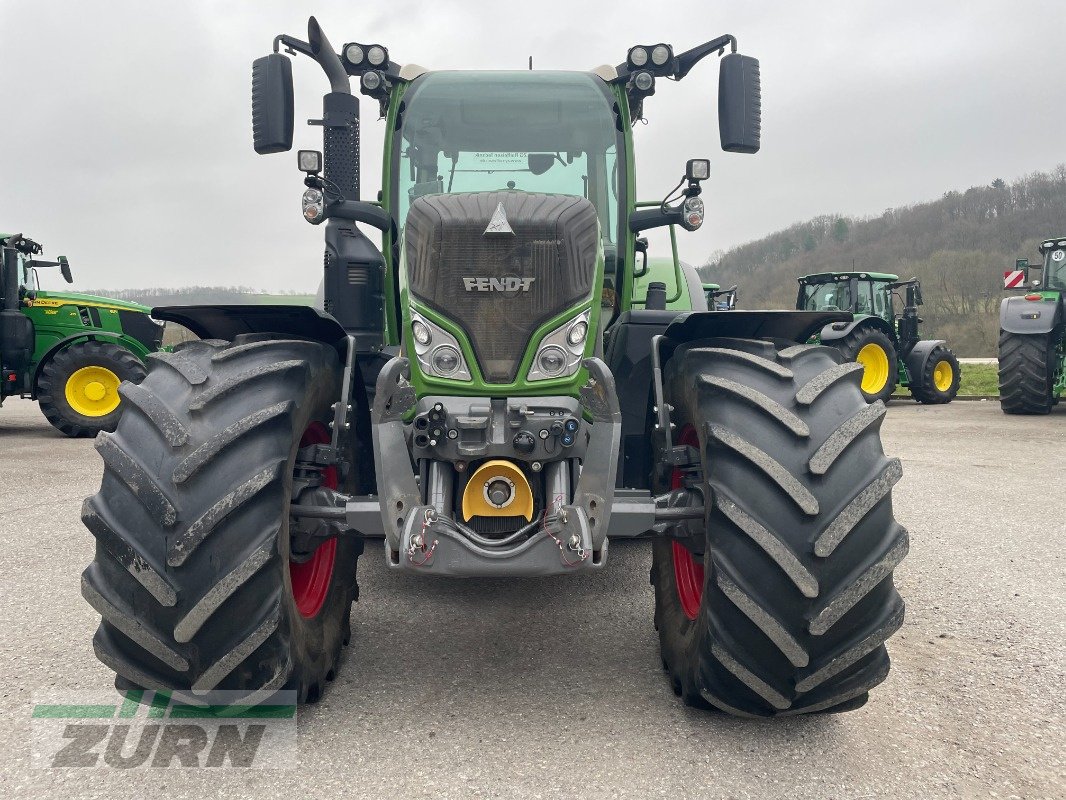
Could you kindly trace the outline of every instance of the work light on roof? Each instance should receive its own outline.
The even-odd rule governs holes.
[[[345,57],[348,61],[350,63],[356,66],[361,65],[365,57],[363,48],[358,44],[348,44],[344,51]]]
[[[635,67],[642,67],[648,62],[649,56],[647,49],[641,46],[637,46],[630,49],[628,56],[629,63]]]
[[[669,45],[663,44],[659,44],[654,47],[651,52],[651,59],[653,64],[660,66],[667,64],[672,57],[672,49]]]
[[[366,56],[369,63],[374,66],[380,66],[387,61],[387,52],[381,45],[373,45],[368,50]]]

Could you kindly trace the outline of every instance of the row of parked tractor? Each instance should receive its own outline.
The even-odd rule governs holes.
[[[838,348],[846,359],[863,365],[862,391],[868,402],[888,401],[899,387],[906,387],[917,402],[928,404],[946,404],[958,395],[961,375],[959,360],[944,340],[921,338],[919,308],[924,303],[919,279],[901,280],[894,274],[852,271],[819,273],[800,277],[796,309],[811,311],[845,311],[853,313],[853,321],[827,325],[816,338],[822,344]],[[1022,292],[1001,302],[998,364],[1001,409],[1007,414],[1047,414],[1066,392],[1066,315],[1063,310],[1066,293],[1066,237],[1054,237],[1039,244],[1040,262],[1031,265],[1028,259],[1018,259],[1013,270],[1004,271],[1004,289]],[[703,283],[708,310],[734,310],[737,306],[737,286],[723,290],[718,284]]]
[[[120,411],[122,381],[138,382],[145,374],[143,358],[162,347],[164,326],[152,319],[147,306],[99,296],[41,289],[37,270],[57,267],[68,284],[73,280],[66,256],[51,262],[40,258],[43,246],[23,235],[0,234],[4,254],[0,269],[0,353],[3,369],[0,384],[0,405],[10,395],[37,400],[47,420],[67,436],[93,436],[101,430],[114,430]],[[888,401],[899,387],[906,387],[917,402],[929,404],[949,403],[958,394],[961,375],[960,362],[944,340],[922,338],[920,331],[921,281],[884,273],[845,271],[800,276],[796,310],[852,312],[853,321],[827,325],[816,338],[864,367],[860,389],[868,402]],[[1064,301],[1066,294],[1066,237],[1042,241],[1038,264],[1020,258],[1004,275],[1005,288],[1023,292],[1002,300],[998,360],[1001,408],[1007,414],[1047,414],[1066,392],[1066,347]],[[701,282],[690,265],[679,263],[683,281],[665,306],[681,311],[699,307],[699,293],[708,310],[729,311],[737,308],[738,287]],[[670,285],[674,259],[652,259],[643,286]]]

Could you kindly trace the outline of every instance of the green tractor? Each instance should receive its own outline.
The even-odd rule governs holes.
[[[703,283],[702,286],[705,296],[706,303],[709,310],[734,310],[737,305],[737,284],[723,290],[718,283]]]
[[[73,282],[68,262],[63,255],[53,262],[34,258],[42,253],[41,245],[21,235],[0,234],[2,257],[0,264],[0,362],[2,366],[0,401],[12,396],[36,399],[49,422],[68,437],[90,436],[115,429],[121,410],[120,384],[124,381],[139,382],[145,375],[143,359],[160,347],[164,327],[152,320],[147,307],[123,301],[67,292],[44,291],[38,288],[37,269],[58,267],[67,283]]]
[[[863,366],[861,391],[868,402],[888,401],[898,385],[908,387],[914,399],[923,404],[941,404],[951,402],[958,393],[961,374],[959,361],[943,340],[923,340],[920,335],[918,309],[923,303],[920,283],[917,278],[901,281],[893,274],[860,272],[831,272],[800,277],[796,309],[810,311],[849,311],[855,316],[852,321],[832,323],[821,330],[817,339],[823,344],[837,348],[847,359]],[[896,314],[894,301],[902,302],[901,312]],[[904,298],[899,297],[899,289],[904,291]]]
[[[885,642],[904,618],[891,573],[909,549],[907,534],[892,517],[891,490],[902,474],[899,460],[885,457],[878,433],[884,409],[864,402],[856,369],[831,348],[806,344],[814,332],[852,317],[844,312],[736,311],[727,314],[666,308],[665,291],[637,292],[637,234],[658,227],[699,228],[709,161],[690,160],[677,199],[637,203],[632,131],[654,90],[684,77],[707,55],[722,54],[717,102],[723,149],[754,154],[760,148],[759,66],[726,35],[679,53],[666,44],[634,45],[622,63],[585,72],[436,72],[394,62],[383,44],[350,41],[336,50],[312,17],[306,41],[284,34],[252,68],[253,132],[257,153],[283,152],[293,146],[292,60],[279,49],[317,61],[331,84],[323,103],[324,152],[299,151],[305,219],[325,229],[324,308],[224,306],[157,307],[152,315],[181,323],[203,338],[153,358],[115,432],[97,440],[105,468],[100,491],[85,502],[82,519],[96,538],[96,556],[83,575],[83,595],[102,617],[93,648],[122,686],[161,690],[203,701],[217,690],[262,698],[280,690],[314,701],[335,675],[349,637],[358,557],[372,544],[392,571],[432,577],[523,577],[602,571],[612,539],[642,537],[652,541],[655,619],[668,678],[685,703],[749,717],[855,709],[889,672]],[[384,175],[377,202],[361,201],[359,103],[350,78],[385,116]],[[355,223],[381,231],[380,250]]]
[[[1025,295],[1006,298],[1001,302],[999,349],[999,380],[1001,409],[1008,414],[1047,414],[1066,392],[1066,314],[1063,309],[1066,292],[1066,237],[1056,237],[1043,242],[1039,248],[1042,259],[1042,266],[1030,266],[1028,259],[1018,259],[1015,270],[1005,273],[1005,288],[1027,288]],[[1039,278],[1030,279],[1030,272],[1035,269],[1043,272]]]

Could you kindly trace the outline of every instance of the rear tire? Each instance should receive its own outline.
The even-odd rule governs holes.
[[[957,358],[951,350],[943,345],[937,345],[930,352],[920,376],[911,376],[912,382],[910,388],[912,395],[917,402],[925,404],[943,404],[951,402],[958,394],[961,377],[961,369]]]
[[[889,658],[884,643],[902,624],[905,605],[892,584],[892,571],[908,551],[907,533],[893,518],[890,489],[902,474],[899,460],[885,457],[879,436],[884,404],[867,405],[859,390],[861,370],[829,348],[794,344],[780,350],[766,341],[712,340],[679,347],[666,367],[665,390],[683,443],[686,430],[694,432],[700,461],[681,481],[704,496],[707,516],[688,527],[689,538],[654,542],[652,575],[662,658],[675,690],[689,705],[710,706],[739,716],[769,716],[856,709],[888,674]],[[695,591],[689,583],[693,576],[703,581]]]
[[[296,690],[299,702],[316,701],[337,670],[341,649],[350,636],[350,607],[356,596],[355,567],[363,543],[343,536],[322,544],[317,578],[290,566],[288,512],[296,451],[308,433],[319,442],[340,393],[341,370],[335,350],[315,341],[237,339],[234,343],[195,341],[149,357],[149,373],[140,386],[123,385],[126,409],[114,434],[100,434],[96,445],[106,464],[100,491],[84,503],[82,520],[97,539],[95,558],[82,576],[83,595],[103,617],[93,642],[97,657],[118,674],[116,685],[198,693],[217,689],[264,696],[280,689]]]
[[[826,343],[841,352],[847,360],[865,364],[860,387],[865,400],[870,403],[880,400],[887,403],[896,388],[898,377],[898,356],[894,341],[883,331],[868,324],[859,327],[842,339]]]
[[[1017,334],[1001,331],[999,341],[999,380],[1001,409],[1008,414],[1049,414],[1055,402],[1053,393],[1057,337],[1051,332],[1040,334]]]
[[[108,342],[90,340],[72,344],[55,354],[42,368],[37,388],[37,396],[41,410],[52,425],[69,437],[91,437],[102,431],[115,431],[123,406],[117,391],[123,380],[138,384],[146,374],[145,366],[138,357],[124,347]],[[86,394],[90,387],[96,391]]]

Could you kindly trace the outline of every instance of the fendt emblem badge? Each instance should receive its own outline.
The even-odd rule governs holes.
[[[511,227],[507,218],[502,202],[499,202],[483,234],[484,236],[503,235],[515,236],[515,232]]]
[[[535,279],[531,277],[503,276],[505,277],[463,277],[463,283],[466,291],[515,293],[529,291]]]

